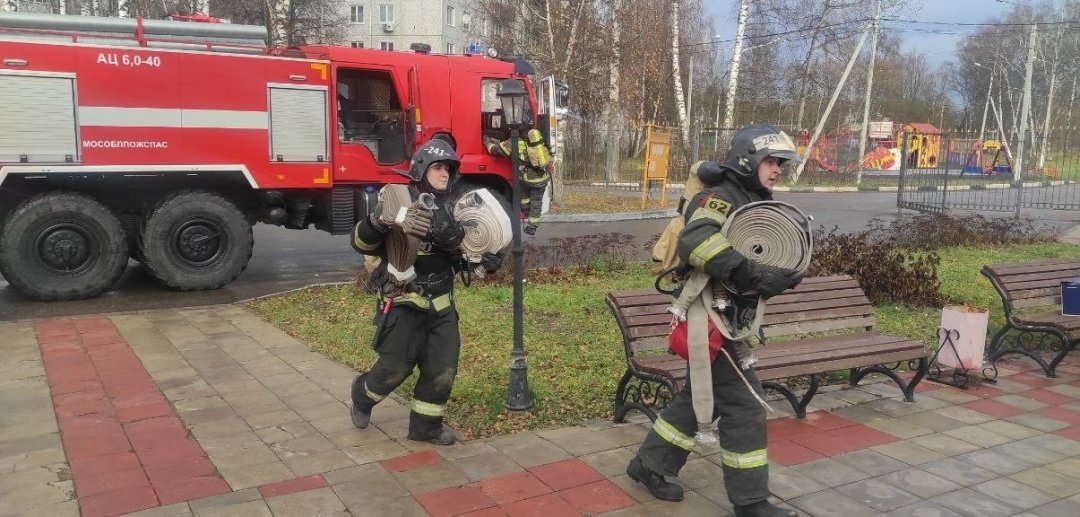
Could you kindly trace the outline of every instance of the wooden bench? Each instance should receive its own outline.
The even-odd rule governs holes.
[[[780,393],[789,401],[799,419],[805,418],[807,407],[820,386],[822,373],[849,369],[851,386],[857,385],[868,373],[877,372],[892,378],[902,390],[907,401],[914,401],[914,389],[928,371],[927,352],[923,343],[901,337],[882,335],[874,331],[875,322],[871,305],[856,280],[849,276],[808,277],[796,288],[768,300],[761,332],[768,346],[754,346],[754,355],[760,360],[754,367],[764,388]],[[658,411],[667,405],[683,385],[687,372],[687,361],[667,352],[671,296],[652,290],[608,292],[607,300],[622,333],[628,368],[619,382],[615,397],[615,421],[622,422],[630,409],[638,409],[654,421]],[[778,380],[808,376],[808,388],[800,398],[789,387]],[[916,374],[906,382],[896,371],[904,361]],[[769,342],[778,337],[808,334],[816,335],[787,341]]]
[[[995,333],[988,347],[989,360],[994,363],[1003,356],[1011,354],[1020,354],[1031,358],[1041,366],[1048,377],[1056,377],[1055,369],[1080,338],[1080,316],[1067,316],[1061,314],[1060,284],[1062,280],[1080,276],[1080,259],[1052,259],[1040,261],[986,265],[982,268],[981,273],[988,278],[1002,299],[1006,321],[1005,325]],[[1041,354],[1044,349],[1057,353],[1048,364]]]

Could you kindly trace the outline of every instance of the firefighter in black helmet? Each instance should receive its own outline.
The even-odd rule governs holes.
[[[736,209],[749,203],[771,199],[784,162],[799,159],[790,137],[775,127],[756,125],[744,128],[735,135],[725,161],[698,169],[698,178],[705,187],[689,201],[684,211],[686,222],[677,242],[679,260],[687,267],[702,270],[713,278],[722,279],[742,292],[756,291],[760,297],[768,298],[797,285],[802,279],[797,272],[757,263],[733,249],[720,230],[729,215]],[[736,517],[794,517],[797,512],[772,505],[769,500],[765,410],[741,378],[732,363],[720,358],[711,363],[715,408],[714,418],[719,418],[719,438],[725,487]],[[694,437],[698,427],[688,382],[659,416],[627,470],[629,477],[645,485],[653,495],[662,500],[679,501],[683,499],[683,487],[665,480],[665,476],[677,476],[695,443]],[[757,300],[733,295],[729,309],[739,324],[752,319]],[[761,383],[748,364],[741,372],[755,392],[762,395]],[[732,356],[738,357],[745,343],[724,342]]]
[[[411,210],[403,216],[424,221],[386,220],[378,207],[356,225],[353,234],[353,246],[360,254],[381,256],[381,267],[386,267],[385,235],[391,225],[398,224],[414,229],[426,227],[414,265],[415,277],[407,283],[380,282],[379,319],[373,344],[380,357],[370,370],[353,380],[350,415],[356,428],[367,428],[373,407],[393,391],[419,366],[420,376],[415,386],[408,435],[408,439],[448,445],[456,441],[456,435],[441,424],[457,370],[460,346],[458,319],[453,297],[453,284],[455,272],[465,267],[459,247],[465,231],[454,218],[450,196],[452,184],[458,173],[460,162],[453,148],[445,140],[434,139],[420,147],[413,156],[408,171],[397,171],[410,179],[410,195],[414,202],[424,194],[433,195],[435,207],[429,211]],[[501,255],[485,254],[480,265],[490,272],[496,271],[501,265]]]

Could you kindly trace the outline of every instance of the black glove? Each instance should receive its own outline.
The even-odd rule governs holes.
[[[738,269],[733,279],[740,290],[744,291],[756,291],[761,298],[767,299],[797,285],[802,279],[801,274],[792,270],[758,263],[748,259]]]
[[[380,219],[383,211],[383,203],[381,197],[377,197],[377,201],[368,215],[368,220],[373,229],[381,233],[385,233],[389,227]]]
[[[494,273],[500,269],[503,262],[503,258],[501,254],[489,253],[484,253],[481,258],[480,265],[484,270],[486,272],[490,274]]]
[[[463,239],[465,234],[464,230],[460,224],[455,220],[450,212],[448,206],[435,209],[430,228],[427,235],[429,241],[438,247],[445,250],[450,250],[458,247]]]

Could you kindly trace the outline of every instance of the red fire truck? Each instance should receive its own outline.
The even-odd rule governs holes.
[[[531,67],[524,60],[463,55],[431,55],[425,45],[413,45],[414,53],[315,45],[284,49],[264,47],[264,27],[160,20],[0,13],[0,273],[21,293],[41,301],[95,297],[118,280],[130,257],[142,263],[163,285],[180,290],[218,289],[235,279],[246,266],[253,249],[252,225],[259,222],[297,229],[315,227],[337,235],[349,232],[379,185],[406,181],[394,169],[407,169],[412,150],[433,137],[451,140],[461,157],[462,184],[489,187],[505,195],[509,190],[509,163],[486,154],[481,136],[507,136],[497,93],[505,79],[524,82],[532,115],[552,145],[556,105],[565,101],[565,90],[550,78],[530,84]]]

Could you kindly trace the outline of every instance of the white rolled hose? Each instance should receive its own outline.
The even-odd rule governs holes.
[[[465,231],[460,247],[463,256],[470,263],[479,263],[485,253],[497,253],[510,244],[512,239],[511,220],[502,205],[488,189],[481,188],[466,193],[459,198],[454,207],[454,217],[461,224]],[[478,266],[473,273],[483,278],[485,272]]]

